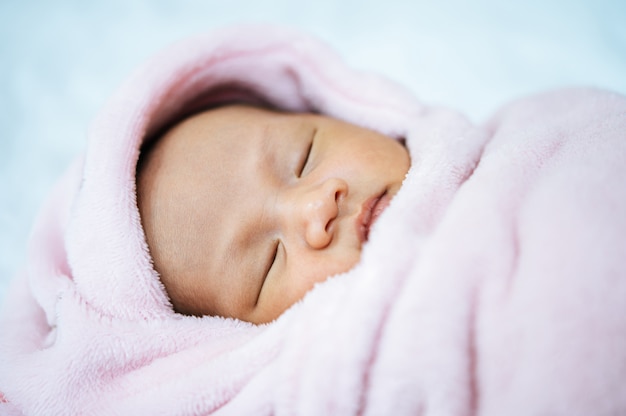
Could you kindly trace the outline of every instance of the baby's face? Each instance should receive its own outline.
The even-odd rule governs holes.
[[[334,274],[347,271],[358,262],[363,244],[368,238],[369,228],[399,189],[410,164],[408,153],[400,143],[375,132],[323,116],[308,114],[290,114],[243,106],[230,106],[208,111],[186,119],[167,132],[146,156],[138,176],[138,201],[147,240],[155,266],[177,312],[193,315],[218,315],[258,323],[270,322],[305,295],[315,284]]]

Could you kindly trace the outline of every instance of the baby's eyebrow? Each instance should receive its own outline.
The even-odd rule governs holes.
[[[262,127],[256,148],[258,157],[256,161],[259,174],[266,174],[268,180],[274,180],[278,181],[286,179],[292,170],[292,164],[298,162],[293,158],[297,151],[297,143],[299,142],[296,138],[300,131],[285,123],[269,122]]]
[[[261,168],[275,165],[274,164],[274,160],[276,159],[276,147],[273,142],[273,138],[276,133],[269,123],[265,124],[261,132],[256,148],[257,162]]]
[[[226,293],[231,297],[226,300],[226,304],[232,304],[236,305],[236,312],[239,313],[246,311],[254,305],[258,296],[257,286],[259,286],[260,274],[258,270],[259,266],[258,253],[248,247],[241,246],[231,239],[222,262],[222,270],[221,274],[226,283],[229,288]]]

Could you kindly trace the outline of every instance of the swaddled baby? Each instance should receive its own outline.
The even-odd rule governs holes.
[[[175,45],[146,64],[121,87],[91,126],[88,148],[59,181],[33,228],[26,269],[17,276],[0,316],[0,414],[309,415],[528,415],[605,415],[626,414],[626,270],[624,264],[626,241],[626,100],[622,95],[591,89],[569,89],[520,99],[502,108],[481,126],[452,110],[424,105],[401,87],[376,76],[349,70],[331,51],[308,36],[277,28],[245,27],[204,35]]]
[[[347,271],[359,260],[362,245],[368,239],[369,228],[395,195],[409,168],[409,156],[402,144],[377,132],[321,115],[301,113],[281,113],[258,107],[230,105],[199,113],[181,121],[148,148],[140,163],[138,175],[138,201],[144,228],[155,266],[176,310],[181,313],[195,315],[219,315],[259,323],[271,321],[304,295],[315,284],[334,274]]]

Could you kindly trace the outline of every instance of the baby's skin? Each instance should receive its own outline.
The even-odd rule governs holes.
[[[284,113],[243,105],[232,105],[203,112],[185,119],[166,132],[142,157],[137,178],[138,204],[151,256],[176,312],[196,316],[208,315],[229,317],[260,324],[276,319],[316,284],[336,274],[348,271],[359,261],[363,244],[368,240],[370,227],[399,189],[410,165],[409,153],[401,143],[376,132],[328,117],[305,113]]]

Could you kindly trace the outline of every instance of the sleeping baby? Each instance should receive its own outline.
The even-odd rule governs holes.
[[[318,282],[349,269],[358,262],[362,246],[368,239],[369,229],[397,192],[409,168],[409,154],[399,142],[374,131],[321,115],[277,112],[259,107],[232,105],[203,112],[183,120],[150,146],[140,162],[137,183],[138,202],[143,225],[154,264],[177,312],[196,316],[211,315],[231,317],[255,323],[264,323],[274,320]]]
[[[192,38],[166,49],[133,74],[113,96],[90,127],[87,147],[56,184],[33,226],[25,268],[15,278],[0,312],[0,415],[86,414],[91,415],[545,415],[626,415],[626,100],[621,94],[591,88],[569,88],[521,98],[499,108],[490,119],[476,124],[455,110],[423,104],[404,88],[377,75],[351,70],[320,41],[292,30],[270,27],[236,27]]]

